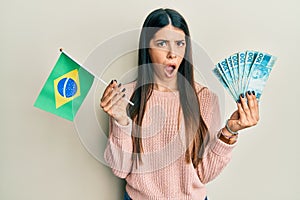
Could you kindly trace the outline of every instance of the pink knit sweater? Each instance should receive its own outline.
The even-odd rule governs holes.
[[[194,169],[192,162],[188,164],[185,160],[185,138],[183,117],[180,110],[179,92],[162,92],[154,90],[148,102],[143,121],[142,134],[143,147],[142,164],[132,163],[132,156],[133,146],[131,136],[131,131],[134,125],[131,120],[129,125],[125,126],[121,126],[114,120],[110,120],[110,133],[108,143],[105,152],[105,159],[115,175],[121,178],[125,178],[127,183],[126,190],[131,198],[135,200],[203,200],[206,195],[206,191],[205,184],[215,178],[229,162],[231,157],[231,152],[235,145],[228,145],[217,138],[217,134],[220,127],[220,119],[218,99],[212,92],[196,83],[196,89],[200,103],[200,108],[201,114],[209,130],[211,137],[209,144],[206,148],[201,164]],[[134,89],[135,83],[125,84],[126,92],[126,96],[130,97]]]

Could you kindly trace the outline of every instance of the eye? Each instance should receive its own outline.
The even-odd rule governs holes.
[[[158,48],[159,47],[166,47],[167,45],[167,41],[163,40],[159,41],[157,43]]]
[[[185,46],[185,41],[178,41],[176,42],[177,46],[181,47]]]

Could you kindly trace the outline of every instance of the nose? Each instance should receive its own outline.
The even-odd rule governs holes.
[[[175,51],[174,53],[173,48],[170,48],[168,53],[167,56],[168,59],[173,59],[177,57]]]
[[[167,58],[172,59],[176,58],[176,54],[172,52],[169,52]]]

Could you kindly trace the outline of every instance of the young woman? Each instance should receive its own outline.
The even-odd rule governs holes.
[[[201,200],[207,199],[206,194],[205,184],[218,176],[230,160],[232,150],[236,144],[238,136],[237,132],[245,128],[255,125],[259,118],[257,101],[254,92],[247,92],[247,94],[241,94],[240,99],[237,103],[237,109],[226,122],[224,128],[220,124],[218,97],[207,88],[194,81],[190,35],[187,23],[177,11],[170,9],[157,9],[150,13],[144,22],[140,37],[138,61],[139,66],[137,80],[124,86],[113,79],[102,95],[100,106],[110,117],[110,133],[108,143],[105,152],[105,158],[115,175],[126,180],[126,188],[125,199],[141,200],[156,199],[162,200],[167,199],[182,200],[186,199]],[[135,105],[129,105],[125,99],[130,99]]]

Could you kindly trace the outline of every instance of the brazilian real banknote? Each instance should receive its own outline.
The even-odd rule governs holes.
[[[259,100],[262,94],[264,88],[269,77],[271,71],[277,58],[267,53],[256,51],[248,50],[235,53],[216,64],[213,70],[214,74],[223,86],[227,91],[234,99],[236,101],[238,100],[240,95],[244,94],[248,91],[255,91],[256,97]]]
[[[231,93],[232,94],[234,98],[238,97],[238,92],[234,87],[233,79],[232,77],[232,73],[230,71],[230,67],[229,69],[228,63],[226,59],[225,59],[218,63],[216,67],[221,75],[228,88],[230,89]]]
[[[238,82],[239,86],[238,86],[240,90],[243,90],[243,81],[242,83],[245,66],[246,52],[247,51],[242,51],[238,53],[238,72],[239,76],[238,80],[239,78]]]
[[[249,77],[248,76],[247,90],[254,91],[258,100],[260,98],[263,90],[269,77],[271,71],[277,58],[269,54],[265,53],[259,53],[251,69]]]

